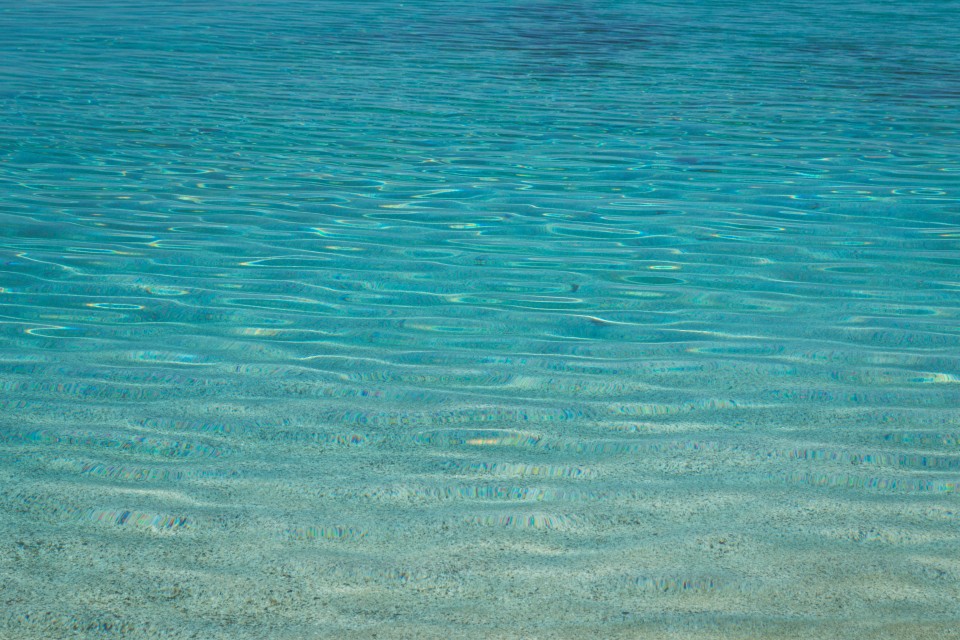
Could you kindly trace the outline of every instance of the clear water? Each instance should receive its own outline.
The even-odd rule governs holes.
[[[960,638],[960,4],[955,0],[904,2],[640,2],[603,0],[148,2],[3,0],[0,14],[0,638]]]

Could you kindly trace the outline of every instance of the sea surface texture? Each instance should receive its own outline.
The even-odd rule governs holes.
[[[960,639],[960,1],[701,0],[225,1],[0,0],[0,639],[96,638],[234,640],[389,639]]]

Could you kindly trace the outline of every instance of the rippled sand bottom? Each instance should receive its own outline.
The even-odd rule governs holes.
[[[959,638],[960,562],[955,551],[960,534],[954,457],[890,453],[903,428],[869,426],[870,412],[823,410],[772,421],[778,410],[715,401],[679,404],[639,420],[577,416],[544,403],[377,408],[378,400],[242,402],[157,402],[125,408],[75,407],[38,402],[6,407],[19,421],[1,431],[5,464],[0,465],[0,603],[0,638],[577,638],[589,635],[614,638]],[[842,415],[846,426],[816,432],[816,424],[835,424]],[[924,431],[927,441],[948,436]]]

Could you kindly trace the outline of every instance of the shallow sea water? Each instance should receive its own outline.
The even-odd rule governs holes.
[[[960,638],[960,4],[957,0],[733,3],[511,0],[388,2],[127,2],[34,0],[0,5],[0,638],[895,638]]]

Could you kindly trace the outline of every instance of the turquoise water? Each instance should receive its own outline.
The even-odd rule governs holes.
[[[137,2],[0,0],[0,639],[33,638],[960,638],[960,4],[957,0],[729,3],[498,0],[473,2]]]

